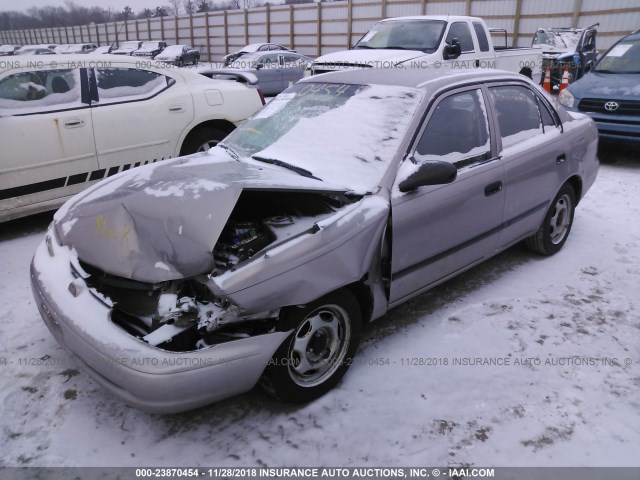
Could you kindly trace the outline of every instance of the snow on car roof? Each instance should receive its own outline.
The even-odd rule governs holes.
[[[462,70],[438,69],[411,68],[411,62],[407,62],[406,68],[365,69],[358,69],[339,71],[304,78],[299,82],[319,82],[391,85],[430,89],[434,90],[459,80],[475,81],[496,80],[511,80],[526,81],[525,76],[507,71],[488,69],[483,69],[470,71]]]

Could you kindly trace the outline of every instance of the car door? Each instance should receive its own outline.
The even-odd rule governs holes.
[[[29,205],[44,204],[78,192],[96,178],[98,167],[93,136],[92,122],[86,88],[86,71],[79,69],[57,69],[39,70],[26,68],[20,71],[11,70],[0,75],[0,143],[2,152],[0,166],[0,211],[24,208]]]
[[[449,93],[437,100],[409,158],[401,165],[392,193],[392,278],[390,292],[390,302],[392,306],[425,288],[477,262],[494,253],[498,244],[505,197],[502,187],[504,171],[501,161],[497,158],[488,119],[486,101],[482,89],[477,86]],[[399,192],[398,185],[416,167],[412,162],[419,163],[437,160],[455,163],[458,171],[456,180],[446,185],[425,186],[406,193]]]
[[[505,170],[504,188],[506,197],[504,219],[505,226],[500,239],[500,246],[506,246],[536,232],[551,201],[568,175],[567,146],[562,136],[562,127],[557,116],[544,99],[525,84],[502,84],[488,87],[490,101],[497,120],[497,140],[499,151]]]
[[[304,77],[304,74],[307,67],[304,57],[292,54],[282,54],[283,62],[283,89],[285,89]]]
[[[269,53],[259,57],[257,61],[257,65],[263,65],[257,70],[257,74],[260,86],[264,94],[275,94],[280,93],[283,89],[283,72],[280,55],[276,53]]]
[[[194,119],[194,109],[192,97],[187,87],[182,83],[178,72],[165,72],[143,69],[111,68],[96,68],[93,72],[92,83],[94,99],[91,108],[95,137],[95,142],[100,168],[118,168],[122,170],[172,157],[179,148],[177,144],[183,131]]]
[[[580,78],[592,68],[597,58],[596,41],[596,36],[597,32],[594,30],[588,30],[584,35],[580,49],[580,55],[581,67],[577,73],[576,78]]]
[[[479,47],[475,43],[474,37],[467,22],[455,22],[450,25],[446,38],[446,43],[451,45],[454,38],[460,42],[461,46],[461,55],[455,59],[447,60],[443,58],[442,66],[445,68],[452,68],[456,69],[465,68],[478,68],[489,60],[493,58],[488,51],[483,52],[479,52]]]

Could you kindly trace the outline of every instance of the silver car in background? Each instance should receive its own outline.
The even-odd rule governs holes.
[[[265,95],[277,95],[304,77],[312,64],[313,60],[303,55],[291,52],[259,52],[244,55],[226,68],[203,70],[200,73],[211,78],[223,78],[227,73],[244,72],[254,75],[258,80],[258,85]]]
[[[50,331],[85,367],[100,385],[130,404],[160,413],[186,410],[250,390],[257,384],[283,401],[306,402],[323,395],[340,381],[356,353],[363,325],[384,315],[388,310],[523,240],[535,252],[549,256],[560,250],[568,238],[576,206],[594,182],[597,174],[597,131],[590,117],[566,112],[524,76],[498,71],[450,72],[442,70],[358,70],[306,78],[277,97],[209,152],[162,162],[118,174],[76,196],[61,208],[34,257],[30,274],[36,302]]]

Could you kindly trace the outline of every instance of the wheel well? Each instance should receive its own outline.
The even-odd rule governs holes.
[[[361,311],[362,321],[363,324],[367,323],[370,321],[373,310],[373,304],[374,300],[370,288],[365,283],[365,279],[348,285],[345,288],[353,294],[357,301]]]
[[[180,148],[182,152],[185,144],[195,132],[201,129],[217,128],[223,131],[227,134],[231,133],[236,127],[233,123],[223,119],[216,119],[203,122],[192,128],[189,133],[185,137]]]
[[[568,179],[566,183],[567,183],[573,187],[576,198],[576,205],[578,204],[581,198],[582,194],[582,180],[577,175]]]

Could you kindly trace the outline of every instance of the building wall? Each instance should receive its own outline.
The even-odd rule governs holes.
[[[0,44],[78,43],[91,42],[106,46],[117,40],[165,40],[171,44],[191,44],[201,50],[203,60],[218,61],[228,52],[237,50],[246,44],[269,41],[290,47],[305,55],[316,56],[347,48],[354,43],[379,19],[395,16],[434,14],[471,15],[483,17],[490,28],[503,28],[508,30],[508,44],[519,46],[528,46],[537,27],[587,27],[599,21],[598,50],[605,50],[621,37],[640,27],[640,4],[639,0],[501,0],[350,0],[343,1],[287,6],[276,6],[216,12],[70,27],[6,31],[0,31]],[[504,40],[495,38],[496,44],[503,44]]]

